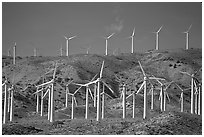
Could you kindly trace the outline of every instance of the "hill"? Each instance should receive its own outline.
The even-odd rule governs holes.
[[[23,89],[29,85],[31,86],[25,90],[21,90],[20,88],[14,93],[15,103],[15,108],[14,112],[16,120],[27,118],[29,118],[31,112],[35,111],[35,97],[31,94],[35,92],[34,85],[39,85],[42,81],[42,76],[51,69],[54,68],[54,61],[58,61],[58,66],[56,74],[57,81],[62,86],[55,85],[55,89],[56,96],[55,100],[56,104],[55,109],[60,111],[64,107],[65,101],[65,94],[63,90],[68,81],[73,80],[78,83],[84,83],[88,80],[91,80],[95,75],[99,73],[101,67],[102,61],[105,61],[103,77],[108,85],[113,89],[114,93],[113,95],[107,88],[105,90],[113,99],[107,97],[106,108],[107,106],[107,117],[114,118],[121,118],[121,99],[119,99],[121,92],[121,87],[124,82],[127,83],[127,95],[131,94],[135,89],[138,90],[143,81],[143,75],[138,63],[140,61],[144,69],[146,74],[150,76],[153,75],[156,77],[165,78],[167,82],[174,81],[183,88],[186,88],[190,86],[190,77],[182,74],[178,71],[182,71],[192,73],[199,70],[202,66],[202,51],[199,49],[181,50],[183,49],[176,49],[174,50],[169,50],[149,51],[145,53],[124,54],[120,54],[116,56],[111,55],[109,56],[103,56],[91,54],[85,54],[73,55],[68,57],[62,56],[64,57],[18,57],[16,65],[12,65],[12,57],[2,56],[2,65],[3,63],[2,74],[3,81],[6,77],[7,78]],[[167,111],[171,113],[171,111],[179,111],[180,106],[179,103],[180,93],[179,88],[172,84],[168,90],[170,101],[167,105]],[[78,103],[79,110],[76,116],[81,119],[84,116],[83,111],[84,107],[79,107],[85,104],[85,90],[83,87],[80,92],[75,96]],[[158,95],[159,94],[155,94],[155,110],[147,112],[149,117],[160,117]],[[138,94],[136,101],[137,101],[136,110],[139,118],[141,117],[143,104],[142,92]],[[190,91],[184,91],[185,109],[184,107],[185,112],[189,112],[190,104]],[[128,114],[131,115],[132,102],[132,98],[127,99]],[[71,84],[69,86],[70,92],[74,92],[78,87]],[[202,73],[200,70],[196,75],[199,81],[202,81]],[[51,80],[53,74],[49,72],[46,76],[47,81]],[[60,114],[55,116],[61,119],[67,119],[67,117],[60,118]],[[93,118],[95,115],[95,108],[93,108]],[[159,86],[157,82],[153,81],[154,85]],[[185,134],[196,134],[194,131]],[[155,89],[155,93],[159,93],[159,91]],[[147,91],[150,89],[149,83]],[[152,133],[143,133],[147,135]],[[149,93],[147,98],[150,98]],[[179,114],[180,115],[188,115],[186,114]],[[150,101],[148,101],[148,102],[150,106]]]

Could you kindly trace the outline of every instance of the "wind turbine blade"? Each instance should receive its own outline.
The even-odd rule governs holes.
[[[189,32],[186,31],[185,32],[181,32],[181,33],[185,33],[185,34]]]
[[[170,103],[170,98],[168,93],[166,91],[166,95]]]
[[[146,75],[140,62],[141,61],[138,61],[141,69],[144,76],[146,77]]]
[[[78,36],[71,36],[73,37],[69,37],[69,41],[70,40],[74,38]]]
[[[43,96],[42,98],[43,100],[45,96],[46,98],[47,93],[50,91],[49,88]]]
[[[65,93],[71,96],[74,96],[74,94],[70,93]]]
[[[164,84],[157,79],[155,78],[157,77],[153,76],[160,85],[162,85]]]
[[[185,91],[192,89],[190,88],[188,88],[186,89],[182,90]]]
[[[134,92],[132,93],[125,98],[127,99],[134,94],[136,93]],[[121,97],[120,96],[120,98],[121,98]]]
[[[140,91],[140,89],[141,91],[145,83],[145,81],[144,81],[138,90],[136,94],[138,94]]]
[[[158,34],[160,32],[163,26],[164,25],[162,25],[157,32]]]
[[[180,73],[185,74],[191,77],[192,77],[189,73],[185,72],[179,71]]]
[[[133,32],[131,36],[132,38],[135,34],[135,28],[134,26]]]
[[[152,88],[151,87],[148,93],[151,94],[152,90],[154,89]]]
[[[134,37],[132,36],[128,36],[130,37],[126,37],[125,39],[129,39]]]
[[[97,82],[101,80],[97,79],[95,80],[90,82],[82,85],[82,86],[86,86],[97,83]]]
[[[198,90],[195,80],[193,81],[194,83],[196,92],[194,93],[197,94],[198,94]]]
[[[67,90],[61,86],[57,81],[56,83],[57,85],[61,87],[65,92]]]
[[[74,85],[81,86],[87,86],[84,84],[73,83]]]
[[[36,86],[36,88],[38,88],[42,86],[47,85],[53,82],[53,80],[49,81],[40,85]]]
[[[173,82],[173,81],[169,83],[168,84],[164,90],[167,90]]]
[[[106,40],[109,38],[102,36],[99,38],[104,38]]]
[[[33,95],[41,91],[39,90],[38,90],[31,95]]]
[[[93,96],[93,95],[90,88],[88,87],[87,87],[91,96],[92,100],[94,99]]]
[[[182,96],[182,92],[181,92],[179,100],[179,102],[181,102]]]
[[[114,74],[117,80],[120,81],[120,78],[115,74]]]
[[[75,80],[72,80],[70,81],[65,85],[67,86],[73,82]]]
[[[105,95],[112,99],[114,98],[112,97],[105,92],[104,93]]]
[[[97,74],[90,80],[93,81],[95,79],[98,74]]]
[[[101,79],[102,77],[102,76],[104,65],[104,60],[101,67],[100,76]]]
[[[83,87],[81,86],[73,93],[75,94]]]
[[[74,97],[75,105],[78,106],[77,103],[75,96],[72,97]]]
[[[161,96],[162,94],[160,90],[159,101],[161,98]]]
[[[45,74],[39,77],[42,77],[54,70],[54,68],[50,69],[49,71],[45,72]]]
[[[183,90],[176,82],[175,84],[182,92]]]
[[[108,87],[108,88],[114,95],[114,91],[110,88],[110,86],[103,81],[102,81],[105,86]]]
[[[43,88],[39,90],[38,90],[31,95],[33,95],[37,93],[43,91],[41,90],[47,89],[50,85],[48,85],[43,89]]]
[[[196,75],[202,68],[202,67],[193,74]]]
[[[191,24],[188,29],[187,32],[189,32],[192,26],[192,24]]]
[[[107,39],[111,38],[115,33],[113,33],[107,37]]]
[[[62,36],[67,40],[68,38],[66,36]]]
[[[154,80],[166,80],[162,78],[151,77],[149,77],[149,79]]]

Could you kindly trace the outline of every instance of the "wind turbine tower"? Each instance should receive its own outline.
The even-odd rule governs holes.
[[[10,47],[7,52],[8,56],[11,56],[10,51]]]
[[[189,48],[189,32],[192,26],[192,24],[191,24],[187,31],[183,32],[184,33],[186,34],[186,50],[190,49]]]
[[[131,38],[132,42],[131,51],[131,53],[134,53],[134,39],[135,33],[135,29],[134,27],[132,35],[128,38]]]
[[[62,45],[61,43],[60,52],[60,56],[63,56],[63,50]]]
[[[161,30],[163,26],[163,24],[158,30],[158,31],[152,33],[155,33],[156,35],[156,50],[159,50],[159,33]]]
[[[104,37],[106,41],[106,45],[105,54],[107,57],[108,53],[108,39],[109,39],[116,33],[113,33],[107,37]]]
[[[34,57],[38,56],[37,55],[37,50],[38,49],[34,48]]]
[[[16,52],[16,42],[14,43],[13,52],[13,63],[15,66],[15,62]]]
[[[77,36],[73,36],[68,38],[65,36],[64,37],[66,40],[66,49],[67,47],[66,52],[66,56],[69,56],[69,40],[70,40],[76,37]]]

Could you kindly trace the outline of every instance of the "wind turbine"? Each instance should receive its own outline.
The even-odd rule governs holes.
[[[202,85],[199,81],[198,86],[198,115],[201,115],[201,106],[202,108],[201,100],[201,96],[202,98],[201,91]]]
[[[181,91],[181,93],[179,101],[181,102],[181,107],[180,105],[181,109],[180,107],[182,113],[183,111],[184,113],[184,99],[183,95],[184,91],[186,91],[190,89],[192,88],[190,88],[184,89],[180,87],[176,82],[175,84]]]
[[[57,65],[57,61],[55,64],[54,73],[53,71],[53,76],[52,80],[51,80],[47,82],[36,86],[37,90],[36,92],[32,94],[37,94],[37,105],[36,109],[38,112],[39,100],[39,92],[42,92],[42,90],[38,90],[41,86],[41,88],[44,86],[51,87],[48,89],[51,89],[47,91],[47,93],[49,92],[48,108],[48,119],[50,122],[54,122],[54,114],[55,110],[54,109],[54,84],[56,75]],[[53,70],[52,68],[51,70]]]
[[[94,102],[93,106],[96,107],[97,103],[97,84],[95,82],[94,87]]]
[[[68,99],[69,87],[68,88],[69,84],[70,84],[74,81],[73,80],[69,82],[68,83],[66,86],[66,96],[65,107],[68,107]]]
[[[147,76],[139,60],[138,62],[143,74],[143,80],[144,78],[143,82],[138,90],[139,91],[135,91],[128,96],[127,98],[128,98],[134,94],[136,93],[137,95],[143,88],[144,90],[144,102],[143,115],[143,119],[146,119],[147,105],[147,82],[150,80],[156,80],[154,79],[161,80],[166,80],[161,78],[151,77]]]
[[[60,56],[63,56],[63,50],[62,45],[61,43],[60,52]]]
[[[154,107],[154,90],[155,86],[151,83],[150,82],[151,87],[149,91],[149,92],[151,95],[151,108],[153,111]]]
[[[8,111],[7,113],[8,109],[8,91],[7,93],[8,89],[7,84],[8,84],[8,80],[6,79],[4,83],[2,84],[2,88],[4,85],[4,114],[3,112],[4,115],[3,120],[3,124],[6,124],[8,120]]]
[[[200,114],[199,110],[200,112],[200,106],[201,108],[200,104],[201,100],[199,99],[201,99],[200,94],[200,89],[197,85],[196,81],[194,80],[195,91],[194,95],[195,93],[195,114],[201,115]],[[199,85],[199,82],[198,83]]]
[[[189,32],[192,26],[192,24],[191,24],[188,29],[187,31],[181,33],[185,33],[186,35],[186,50],[190,49],[189,48]]]
[[[105,83],[105,82],[102,78],[103,71],[104,65],[104,61],[103,61],[100,71],[99,78],[98,78],[95,80],[85,84],[84,87],[86,85],[97,84],[97,115],[96,119],[98,122],[101,118],[101,98],[100,85],[101,83],[105,85],[112,93],[113,95],[114,93],[114,92],[110,87],[109,85]]]
[[[38,56],[37,55],[37,50],[38,49],[34,48],[34,57]]]
[[[123,87],[122,93],[123,95],[123,104],[122,102],[123,106],[123,119],[126,118],[126,84],[124,82]]]
[[[3,93],[5,94],[4,101],[5,105],[4,103],[4,114],[3,123],[5,124],[7,122],[8,118],[8,112],[10,116],[9,117],[9,121],[13,121],[14,117],[14,92],[18,89],[20,88],[21,89],[23,88],[21,87],[16,84],[18,82],[16,82],[14,77],[15,77],[13,73],[13,77],[12,82],[9,82],[7,79],[7,77],[4,83],[1,85],[4,86],[4,91]],[[22,94],[19,92],[18,92],[18,93]]]
[[[108,53],[108,39],[109,39],[116,33],[113,33],[107,37],[104,37],[106,41],[106,45],[105,54],[107,57]]]
[[[105,92],[105,84],[104,83],[102,89],[103,89],[101,94],[102,96],[102,119],[106,118],[105,117],[105,95],[112,99],[114,99],[112,97]]]
[[[16,61],[16,42],[14,43],[13,52],[13,62],[14,66],[16,63],[15,59]]]
[[[74,83],[72,84],[77,85],[82,87],[86,87],[86,108],[85,115],[85,119],[88,119],[89,107],[89,102],[88,98],[89,100],[88,96],[89,98],[89,92],[93,100],[93,96],[90,88],[90,85],[94,83],[89,84],[90,83],[82,84]],[[95,78],[97,75],[97,74],[91,79],[92,80],[88,82],[92,82]]]
[[[11,52],[10,54],[11,50],[10,52],[11,48],[10,47],[7,51],[8,56],[11,56]]]
[[[131,38],[132,42],[131,51],[131,53],[134,53],[134,39],[135,33],[135,29],[134,27],[132,34],[129,38]]]
[[[71,96],[72,98],[71,97],[72,106],[71,115],[71,119],[74,119],[74,101],[76,106],[77,105],[76,98],[75,99],[75,94],[80,90],[82,86],[81,86],[73,93],[68,92],[67,94]]]
[[[81,91],[79,90],[83,87],[81,85],[74,93],[70,93],[68,85],[69,87],[70,84],[74,84],[72,79],[71,81],[70,81],[66,84],[66,88],[63,88],[62,85],[61,85],[57,82],[55,83],[59,86],[65,91],[66,97],[65,107],[67,108],[68,106],[68,95],[72,96],[71,97],[71,101],[72,102],[71,105],[72,103],[71,107],[72,105],[71,112],[71,119],[74,119],[74,103],[77,107],[77,103],[75,95],[78,91]]]
[[[87,49],[86,53],[89,54],[89,51],[91,47],[90,45]]]
[[[121,82],[122,82],[122,91],[120,99],[122,96],[122,100],[123,112],[123,119],[126,118],[126,98],[127,100],[126,95],[126,89],[127,83],[125,82],[119,81],[121,80],[119,78],[116,74],[115,77],[117,80],[116,81],[120,83]],[[134,111],[134,106],[135,108],[134,104],[133,102],[133,110]],[[133,101],[134,103],[134,99],[136,98],[133,97]],[[133,111],[133,113],[134,116],[134,112]],[[134,96],[136,95],[132,95]]]
[[[64,37],[66,40],[66,49],[67,47],[66,52],[66,56],[69,56],[69,40],[73,39],[74,38],[78,36],[74,36],[67,38],[69,37],[64,36]]]
[[[194,80],[198,80],[197,81],[199,80],[194,76],[200,71],[200,69],[194,73],[190,74],[188,72],[184,72],[180,71],[180,73],[184,74],[190,77],[191,77],[191,114],[195,113],[194,112],[194,104],[195,106],[194,101],[194,88],[195,84],[194,86]]]
[[[165,83],[163,83],[157,79],[156,78],[157,81],[160,85],[160,94],[159,98],[160,102],[160,107],[161,111],[166,111],[166,98],[167,96],[169,101],[170,101],[169,94],[168,96],[167,90],[173,82],[173,81]]]
[[[63,56],[63,52],[66,52],[63,48],[61,43],[60,50],[59,49],[60,53],[60,56]]]
[[[159,50],[159,33],[161,30],[163,26],[163,24],[156,32],[152,32],[156,34],[156,50]]]

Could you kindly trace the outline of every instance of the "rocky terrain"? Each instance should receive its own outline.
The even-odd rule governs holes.
[[[184,112],[180,113],[180,90],[173,84],[169,87],[168,92],[170,100],[167,104],[166,112],[160,112],[159,105],[159,90],[155,90],[155,97],[154,110],[150,110],[150,93],[148,93],[148,105],[147,120],[142,120],[143,106],[142,90],[136,97],[136,118],[132,119],[132,97],[127,99],[127,118],[122,120],[122,101],[120,97],[121,93],[121,87],[124,82],[127,84],[127,96],[135,90],[138,90],[143,81],[143,75],[138,63],[140,61],[147,75],[163,78],[168,82],[174,81],[183,88],[190,88],[190,77],[179,72],[180,71],[191,73],[197,72],[196,76],[201,83],[202,79],[202,71],[197,71],[202,67],[202,53],[201,49],[192,49],[188,50],[176,49],[170,50],[149,51],[144,53],[124,54],[105,56],[90,54],[71,55],[70,57],[17,57],[16,66],[12,65],[12,57],[2,56],[2,81],[6,78],[11,82],[16,84],[19,88],[14,94],[14,121],[2,126],[2,134],[125,134],[161,134],[180,134],[186,135],[191,134],[202,134],[202,116],[194,115],[190,115],[190,91],[184,91]],[[71,97],[69,101],[70,106],[65,109],[65,94],[64,89],[66,84],[71,80],[77,83],[85,83],[99,73],[101,66],[103,60],[105,62],[103,74],[103,78],[106,82],[114,90],[114,95],[106,87],[105,92],[111,96],[106,98],[106,108],[105,119],[99,122],[95,121],[96,113],[96,108],[93,107],[93,100],[89,98],[91,106],[90,109],[89,120],[84,120],[85,104],[85,88],[83,88],[76,94],[76,98],[78,106],[75,107],[75,119],[71,121],[70,117]],[[45,73],[54,68],[55,61],[59,61],[56,74],[56,80],[61,86],[54,84],[55,98],[55,107],[56,113],[55,115],[56,123],[49,123],[46,119],[46,114],[42,117],[35,113],[36,100],[33,94],[36,90],[35,85],[41,84],[44,76],[46,82],[51,80],[53,72],[48,73],[44,75]],[[70,83],[69,89],[72,94],[78,87]],[[155,86],[159,86],[158,82],[152,81]],[[45,101],[45,112],[47,105],[47,101]],[[150,83],[147,90],[150,91]],[[3,105],[3,95],[2,96],[2,107]]]

